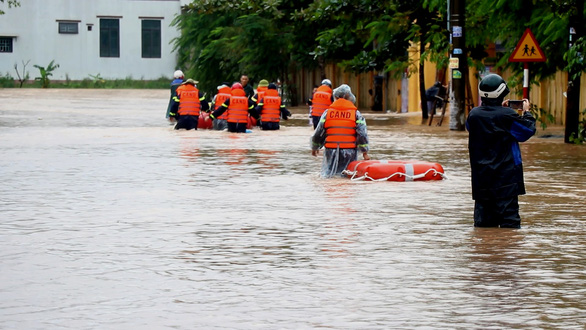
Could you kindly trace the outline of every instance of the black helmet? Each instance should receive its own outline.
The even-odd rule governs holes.
[[[481,99],[490,99],[488,100],[500,99],[502,100],[510,91],[504,79],[500,76],[496,74],[489,74],[482,79],[479,85],[479,92]]]

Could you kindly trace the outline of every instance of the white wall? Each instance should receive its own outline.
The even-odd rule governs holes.
[[[9,74],[16,79],[15,62],[22,70],[22,61],[31,61],[27,67],[31,80],[38,76],[40,71],[32,66],[35,64],[46,67],[52,59],[61,66],[53,72],[52,80],[65,80],[67,76],[72,80],[79,80],[97,75],[107,79],[122,79],[126,78],[152,80],[163,76],[171,78],[177,62],[176,54],[172,53],[173,46],[171,40],[180,34],[175,27],[170,26],[171,22],[180,12],[181,0],[23,0],[20,7],[8,8],[6,3],[0,6],[6,13],[0,16],[0,36],[15,36],[12,53],[0,53],[0,75]],[[101,58],[99,53],[100,29],[99,16],[111,16],[120,17],[120,58]],[[140,17],[161,17],[161,39],[162,45],[161,58],[141,58],[141,21]],[[80,21],[78,34],[58,34],[58,20]],[[87,30],[87,24],[93,24],[92,32]]]

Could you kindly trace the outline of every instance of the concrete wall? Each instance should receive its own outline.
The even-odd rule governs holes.
[[[107,79],[122,79],[126,78],[152,80],[163,76],[171,78],[177,61],[171,40],[179,35],[177,28],[169,26],[175,16],[180,13],[183,1],[175,0],[20,0],[21,7],[7,8],[6,4],[1,5],[7,14],[0,16],[0,36],[13,36],[13,53],[0,53],[0,75],[9,74],[16,79],[15,64],[22,70],[22,62],[30,61],[27,67],[31,80],[40,75],[38,71],[33,65],[47,66],[52,59],[60,66],[53,73],[52,80],[80,80],[98,75]],[[120,58],[100,58],[100,16],[118,17],[120,24]],[[141,18],[159,18],[161,22],[161,58],[141,58]],[[78,21],[79,34],[58,34],[58,24],[60,20]],[[92,30],[88,32],[88,26],[92,26]]]

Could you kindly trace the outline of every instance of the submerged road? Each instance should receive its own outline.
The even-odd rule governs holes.
[[[342,178],[325,180],[319,177],[321,158],[312,157],[308,146],[311,133],[304,107],[294,109],[295,116],[276,132],[254,131],[246,135],[215,131],[175,131],[164,119],[168,98],[167,90],[80,90],[0,89],[0,329],[263,329],[583,329],[586,322],[586,211],[586,154],[584,147],[564,144],[560,127],[549,128],[521,145],[528,194],[520,197],[522,230],[474,228],[466,132],[450,131],[447,122],[441,127],[422,125],[418,114],[391,114],[366,112],[373,159],[418,159],[442,164],[448,180],[423,182],[353,182]]]

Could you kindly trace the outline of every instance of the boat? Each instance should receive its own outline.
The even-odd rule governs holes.
[[[363,180],[370,181],[423,181],[447,179],[443,167],[437,163],[415,160],[365,160],[359,161],[358,160],[350,163],[346,169],[342,173],[348,176],[353,181]]]

